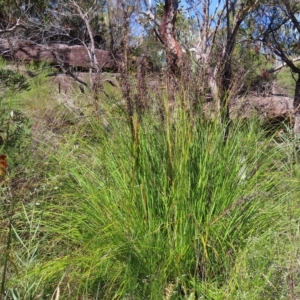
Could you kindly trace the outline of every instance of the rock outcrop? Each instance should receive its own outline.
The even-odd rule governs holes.
[[[11,41],[7,39],[0,39],[0,47],[1,57],[8,58],[18,61],[31,62],[47,62],[52,65],[70,67],[78,67],[82,69],[88,69],[90,66],[90,59],[86,48],[80,45],[70,46],[63,44],[38,44],[32,41],[26,40],[21,40]],[[101,68],[109,70],[117,70],[117,63],[111,52],[104,50],[96,49],[95,54]]]
[[[270,119],[279,118],[287,118],[292,116],[294,111],[293,104],[293,98],[285,96],[277,95],[271,95],[264,97],[260,96],[248,95],[246,97],[236,98],[232,99],[230,104],[232,116],[246,117],[252,115],[250,114],[256,113],[263,118]]]

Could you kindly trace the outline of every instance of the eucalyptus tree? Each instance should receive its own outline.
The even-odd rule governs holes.
[[[13,1],[7,0],[0,0],[0,25],[2,30],[7,27],[12,27],[18,18],[24,17],[25,14],[30,15],[33,17],[45,12],[45,9],[50,5],[54,3],[54,1],[36,0],[17,0]]]
[[[20,37],[33,40],[40,43],[53,42],[59,42],[71,44],[81,44],[83,41],[87,43],[92,42],[85,23],[76,10],[74,6],[74,1],[70,0],[54,0],[50,1],[40,0],[20,0],[12,1],[0,0],[0,30],[7,33],[9,29],[23,26],[23,30],[18,31]],[[93,32],[93,39],[97,45],[97,47],[106,48],[108,34],[107,19],[107,10],[108,1],[104,0],[76,0],[77,5],[85,11],[92,7],[94,9],[93,16],[90,20],[90,25]]]
[[[193,35],[194,39],[191,40],[188,51],[193,52],[203,77],[207,84],[214,100],[221,121],[225,124],[229,122],[229,100],[232,94],[232,90],[236,82],[233,81],[233,73],[232,60],[234,51],[238,43],[242,43],[245,39],[240,33],[244,23],[250,14],[255,11],[259,4],[259,0],[226,0],[217,2],[210,0],[186,0],[189,6],[188,11],[195,24],[193,26]]]
[[[176,36],[176,29],[178,25],[177,19],[178,21],[179,0],[169,0],[159,1],[155,3],[151,0],[144,0],[146,10],[139,12],[144,16],[152,23],[153,27],[153,31],[157,39],[161,44],[166,52],[166,56],[169,78],[174,85],[174,76],[180,74],[183,62],[183,51],[182,46]]]
[[[153,23],[154,31],[162,43],[169,54],[168,66],[175,66],[180,69],[185,53],[190,53],[198,65],[198,73],[202,78],[202,89],[205,94],[209,90],[214,100],[217,112],[221,122],[225,124],[229,123],[229,100],[236,84],[233,79],[233,73],[232,58],[237,44],[245,42],[245,37],[241,33],[245,22],[252,12],[256,10],[260,2],[259,0],[221,0],[217,1],[209,0],[186,0],[183,7],[184,15],[189,24],[184,35],[176,36],[176,32],[181,30],[178,20],[178,14],[179,0],[167,0],[163,1],[163,17],[159,18],[155,13],[153,1],[149,0],[145,0],[146,8],[142,13]]]
[[[14,1],[4,0],[0,0],[0,33],[7,33],[21,36],[22,37],[30,35],[34,35],[36,31],[33,27],[36,27],[39,19],[39,16],[43,16],[44,21],[47,17],[45,13],[47,9],[47,7],[51,6],[54,2],[50,2],[43,0],[18,0]],[[22,28],[22,30],[15,31],[17,28]]]
[[[300,4],[299,0],[275,0],[271,2],[266,1],[262,3],[252,17],[252,26],[254,30],[252,32],[251,38],[260,46],[261,50],[270,55],[275,55],[282,64],[273,70],[277,70],[284,66],[288,66],[292,73],[295,81],[294,98],[294,114],[295,118],[294,131],[298,136],[300,133],[300,66],[298,62],[300,59],[300,49],[299,45],[300,31]]]

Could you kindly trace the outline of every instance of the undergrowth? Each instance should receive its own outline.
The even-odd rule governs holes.
[[[150,111],[141,116],[133,115],[130,123],[123,108],[116,114],[107,114],[110,131],[105,128],[98,117],[75,118],[65,107],[50,102],[55,96],[49,96],[33,81],[31,88],[19,96],[25,101],[25,109],[32,123],[32,135],[24,136],[22,173],[18,164],[14,165],[7,181],[1,184],[2,212],[1,246],[4,250],[7,235],[11,235],[11,244],[0,261],[7,261],[4,299],[296,299],[299,295],[299,263],[297,259],[299,204],[295,147],[282,148],[293,140],[281,141],[277,146],[271,137],[266,137],[257,120],[236,121],[226,130],[227,138],[224,142],[224,126],[215,121],[202,118],[200,113],[192,114],[179,105],[173,112],[165,104],[163,121],[159,114]],[[14,200],[15,204],[9,215],[4,207]],[[35,116],[35,110],[44,111],[43,117]],[[14,199],[5,198],[13,190]],[[157,101],[166,102],[162,95]],[[27,102],[29,96],[35,101]]]

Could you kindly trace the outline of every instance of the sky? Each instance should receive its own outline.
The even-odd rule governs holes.
[[[224,3],[225,0],[211,0],[211,8],[213,11],[218,4],[218,2],[223,3]],[[148,3],[150,3],[153,7],[155,4],[155,3],[163,1],[164,0],[143,0]],[[183,8],[186,8],[190,5],[188,5],[186,0],[181,0],[180,2],[180,6],[183,6]],[[199,2],[201,1],[193,0],[194,3]]]
[[[179,8],[183,10],[186,16],[194,17],[192,16],[196,15],[193,13],[193,9],[188,9],[192,7],[189,5],[187,0],[180,0]],[[220,10],[226,0],[211,0],[210,14],[213,14],[217,6],[219,5]],[[147,10],[146,9],[146,5],[151,7],[155,7],[157,2],[163,2],[164,4],[164,0],[143,0],[143,9]],[[138,35],[142,34],[143,29],[142,28],[138,22],[137,22],[133,28],[133,32]],[[202,1],[201,0],[190,0],[194,3],[198,3]],[[200,8],[199,4],[196,8]]]

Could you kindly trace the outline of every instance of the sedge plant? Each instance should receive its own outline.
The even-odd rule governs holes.
[[[44,229],[47,235],[49,258],[36,264],[33,273],[41,276],[45,293],[52,294],[53,299],[81,299],[86,296],[95,299],[192,299],[202,297],[210,299],[218,296],[218,291],[223,294],[237,263],[236,259],[252,238],[259,236],[279,217],[279,210],[270,210],[271,203],[283,201],[282,193],[278,187],[283,181],[275,162],[280,159],[280,154],[261,133],[256,121],[237,122],[231,125],[224,144],[224,126],[211,120],[198,119],[179,107],[172,115],[167,108],[165,121],[150,113],[141,118],[133,116],[131,126],[121,120],[111,125],[112,133],[108,134],[98,127],[94,134],[100,138],[88,141],[77,139],[79,147],[71,150],[69,145],[53,158],[53,163],[59,166],[59,173],[52,178],[60,185],[43,215]]]

